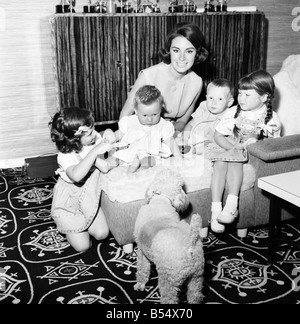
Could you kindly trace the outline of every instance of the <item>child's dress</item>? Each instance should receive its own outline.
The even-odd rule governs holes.
[[[262,133],[264,137],[280,137],[281,124],[278,116],[276,112],[273,112],[273,117],[265,126],[264,122],[267,111],[265,106],[255,111],[240,111],[239,116],[235,119],[234,117],[237,109],[237,105],[227,110],[215,130],[231,139],[233,143],[244,143],[251,137],[258,139],[259,135]],[[246,148],[244,149],[237,149],[225,150],[215,143],[210,143],[205,150],[206,157],[213,161],[240,162],[247,162],[248,156]],[[235,139],[233,131],[235,126],[236,125],[239,130],[239,137]]]
[[[56,224],[58,231],[64,234],[83,232],[89,228],[98,212],[101,192],[100,179],[100,171],[97,169],[91,171],[81,183],[73,183],[71,179],[67,176],[66,171],[68,167],[78,164],[95,146],[100,143],[102,139],[99,133],[95,145],[84,146],[82,151],[79,153],[58,153],[57,161],[58,161],[59,168],[56,172],[59,176],[58,180],[53,190],[53,199],[51,211],[52,217]]]
[[[173,136],[175,131],[172,123],[161,118],[159,123],[151,126],[143,125],[140,123],[136,115],[123,117],[119,122],[119,129],[124,135],[119,144],[126,148],[117,151],[113,155],[113,157],[117,158],[128,164],[132,163],[136,155],[140,159],[151,156],[155,158],[156,162],[159,162],[163,158],[169,158],[172,154],[170,148],[163,142],[168,139],[169,139]]]

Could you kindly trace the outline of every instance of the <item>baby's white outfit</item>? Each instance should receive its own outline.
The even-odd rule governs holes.
[[[165,144],[164,141],[174,136],[175,131],[172,123],[162,118],[160,119],[159,123],[151,126],[143,125],[140,123],[136,115],[130,115],[122,118],[119,122],[119,129],[122,134],[124,134],[120,142],[120,147],[124,146],[126,148],[116,151],[113,155],[113,157],[117,158],[127,163],[131,164],[136,156],[140,159],[150,156],[154,157],[156,161],[170,157],[172,153],[168,145]]]

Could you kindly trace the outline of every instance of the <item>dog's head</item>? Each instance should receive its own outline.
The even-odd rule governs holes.
[[[163,168],[157,172],[153,180],[146,193],[146,197],[148,201],[155,195],[162,195],[168,198],[175,209],[179,212],[186,210],[189,204],[189,200],[186,194],[183,189],[184,183],[183,179],[179,173],[168,168]]]

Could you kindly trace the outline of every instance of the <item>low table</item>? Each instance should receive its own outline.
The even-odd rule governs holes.
[[[259,178],[258,181],[258,187],[270,193],[270,201],[269,224],[269,254],[268,259],[270,263],[275,263],[275,249],[277,241],[276,233],[276,229],[279,229],[279,224],[281,220],[281,204],[282,200],[286,201],[300,208],[300,170],[296,171],[290,172]]]

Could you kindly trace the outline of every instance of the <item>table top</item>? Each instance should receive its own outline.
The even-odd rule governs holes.
[[[258,179],[258,187],[272,194],[293,204],[300,207],[300,170],[296,171],[283,173],[271,176],[263,177]]]

